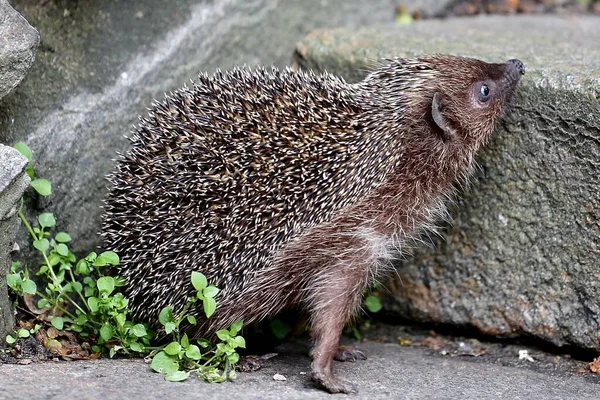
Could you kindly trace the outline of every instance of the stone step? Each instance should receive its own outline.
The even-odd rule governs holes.
[[[299,400],[306,399],[446,399],[479,400],[515,399],[542,400],[553,399],[588,400],[598,399],[598,380],[593,376],[583,376],[550,367],[550,373],[525,360],[515,362],[510,366],[485,362],[481,358],[432,355],[430,349],[404,347],[390,343],[360,343],[370,356],[367,360],[350,363],[335,362],[334,368],[340,376],[356,384],[359,393],[351,396],[329,394],[317,389],[310,380],[310,360],[306,354],[309,343],[300,344],[286,344],[278,349],[279,355],[266,361],[262,369],[251,373],[239,373],[236,381],[219,384],[207,384],[194,375],[184,382],[166,382],[160,374],[151,372],[150,367],[141,360],[111,360],[47,362],[27,365],[0,365],[0,389],[7,399],[22,398],[33,400],[70,398],[107,400],[178,399],[210,399],[214,400],[245,399]],[[286,381],[277,381],[272,378],[276,374],[284,375]]]
[[[378,59],[397,56],[410,57],[437,52],[471,56],[491,62],[501,62],[513,58],[522,59],[527,69],[516,106],[502,122],[488,147],[479,157],[480,170],[472,180],[472,185],[452,209],[453,223],[436,243],[436,249],[418,249],[414,258],[403,262],[397,276],[387,283],[392,292],[386,299],[386,309],[396,315],[420,321],[474,327],[485,333],[504,337],[533,336],[560,346],[569,345],[600,350],[600,338],[600,154],[600,17],[519,16],[515,17],[489,16],[425,21],[409,25],[386,25],[357,29],[320,30],[312,32],[296,46],[295,63],[301,67],[340,75],[353,82],[362,79]]]

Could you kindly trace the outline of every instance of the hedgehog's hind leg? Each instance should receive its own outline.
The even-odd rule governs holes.
[[[311,354],[313,359],[312,366],[312,379],[320,386],[332,393],[351,393],[357,391],[355,384],[338,379],[334,376],[332,362],[334,358],[346,349],[340,348],[339,343],[340,337],[344,327],[354,313],[359,307],[363,292],[367,284],[367,266],[354,260],[350,263],[340,264],[333,268],[321,271],[323,275],[314,282],[315,286],[312,290],[311,297],[311,321],[313,338],[315,342]]]

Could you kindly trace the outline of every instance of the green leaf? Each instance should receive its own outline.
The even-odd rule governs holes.
[[[167,345],[164,349],[164,352],[169,355],[177,355],[182,349],[180,343],[176,342],[171,342],[171,343]]]
[[[201,273],[193,271],[191,275],[192,284],[197,291],[201,291],[206,288],[208,284],[205,275]]]
[[[112,265],[114,266],[119,264],[119,259],[118,255],[114,252],[110,251],[107,251],[102,253],[97,257],[93,263],[93,266],[101,266]]]
[[[81,314],[76,318],[75,323],[78,325],[85,325],[88,320],[87,316],[85,314]]]
[[[114,319],[117,324],[117,327],[120,329],[124,327],[126,322],[126,317],[125,313],[119,313],[115,315],[114,314]]]
[[[168,322],[172,322],[174,321],[173,312],[173,307],[171,306],[166,306],[160,311],[159,316],[159,321],[162,325],[166,325]]]
[[[169,374],[165,375],[165,380],[173,382],[177,382],[186,380],[189,377],[190,373],[189,371],[176,371]]]
[[[169,355],[163,351],[159,351],[153,358],[151,364],[151,368],[155,371],[167,375],[175,372],[179,370],[179,363],[177,358]]]
[[[110,325],[109,324],[105,324],[101,327],[100,332],[100,336],[106,341],[110,340],[113,336],[114,332],[114,328]]]
[[[116,293],[113,297],[111,302],[112,306],[118,310],[122,310],[123,309],[127,306],[128,302],[128,301],[124,296],[122,293]]]
[[[184,355],[190,359],[197,361],[201,359],[201,354],[200,350],[198,346],[191,344],[187,349]]]
[[[196,325],[197,321],[195,317],[192,315],[188,315],[187,318],[188,322],[192,325]]]
[[[56,247],[56,249],[57,253],[64,257],[68,256],[69,252],[68,246],[63,243],[58,243]]]
[[[51,266],[53,267],[61,262],[62,259],[59,254],[52,252],[48,257],[48,261],[50,265]]]
[[[117,349],[114,346],[110,348],[109,353],[109,357],[112,358],[113,358],[116,353]]]
[[[137,324],[133,326],[132,329],[133,334],[137,337],[143,337],[147,335],[147,332],[145,326],[142,324]]]
[[[37,290],[37,287],[34,281],[29,279],[27,279],[23,281],[21,286],[24,292],[24,293],[31,294],[35,294]]]
[[[181,345],[184,349],[190,346],[189,342],[189,338],[188,338],[187,334],[184,334],[181,339]]]
[[[33,180],[35,176],[35,173],[33,167],[32,168],[31,164],[28,164],[25,169],[26,172],[30,179]]]
[[[35,240],[33,243],[34,248],[44,253],[47,252],[47,251],[49,247],[49,242],[46,238],[39,240]]]
[[[12,261],[11,266],[11,272],[16,273],[20,267],[21,263],[18,261]]]
[[[90,267],[88,261],[84,260],[86,259],[81,259],[76,265],[76,272],[79,274],[86,275],[90,273]]]
[[[57,329],[60,330],[62,330],[64,326],[64,322],[63,318],[58,316],[54,316],[50,321],[53,326]]]
[[[176,330],[177,326],[174,322],[169,322],[164,325],[165,327],[165,331],[168,335],[169,334]]]
[[[365,298],[364,303],[365,306],[370,312],[375,313],[381,310],[382,309],[382,305],[379,297],[374,295],[370,295]]]
[[[55,237],[55,241],[58,242],[63,243],[67,243],[71,241],[71,239],[70,235],[64,232],[59,232]]]
[[[282,340],[287,337],[291,330],[291,327],[287,324],[279,319],[274,319],[270,321],[270,327],[272,332],[277,339]]]
[[[99,308],[99,299],[95,297],[89,297],[87,301],[89,307],[92,312],[97,312]]]
[[[44,213],[38,216],[38,221],[41,227],[46,228],[55,226],[56,222],[54,215],[51,213]]]
[[[77,292],[81,292],[83,290],[83,286],[82,286],[81,282],[77,281],[70,283]]]
[[[37,303],[37,307],[38,309],[42,309],[48,307],[49,309],[50,305],[50,304],[48,300],[44,298],[40,298]]]
[[[206,287],[202,292],[205,297],[215,297],[219,291],[219,290],[216,286],[212,285],[210,285]]]
[[[124,277],[120,276],[114,276],[115,282],[115,286],[117,287],[121,287],[126,286],[127,282],[127,281]]]
[[[108,295],[112,293],[115,287],[115,283],[113,278],[109,276],[103,276],[105,277],[101,277],[96,281],[97,287],[100,292]]]
[[[20,274],[19,273],[15,273],[13,274],[9,274],[6,276],[6,280],[9,287],[14,290],[18,290],[18,287],[21,286],[23,281]]]
[[[13,147],[17,150],[25,157],[26,157],[29,162],[31,162],[33,157],[31,149],[23,142],[17,142]]]
[[[231,337],[229,331],[225,329],[224,329],[216,332],[216,334],[219,339],[223,341],[225,341]]]
[[[233,338],[233,343],[234,343],[236,347],[243,348],[247,347],[246,346],[246,343],[244,338],[241,336],[235,336],[237,337]]]
[[[203,300],[203,304],[204,310],[205,313],[207,318],[210,318],[212,316],[216,309],[216,303],[214,299],[214,298],[209,297],[205,297]]]
[[[14,344],[16,342],[16,338],[10,335],[7,335],[6,339],[6,343],[10,345],[10,344]]]
[[[241,330],[243,326],[243,322],[242,319],[231,324],[230,329],[229,331],[231,336],[235,336]]]
[[[30,331],[24,328],[20,328],[17,332],[17,336],[20,338],[26,338],[30,336]]]
[[[227,357],[229,361],[231,364],[235,364],[239,361],[240,357],[238,353],[233,353]]]
[[[30,186],[32,186],[36,192],[43,196],[49,196],[51,193],[51,185],[49,181],[45,179],[35,179],[31,181]]]
[[[131,342],[129,346],[132,351],[139,352],[143,352],[144,350],[144,346],[137,342]]]

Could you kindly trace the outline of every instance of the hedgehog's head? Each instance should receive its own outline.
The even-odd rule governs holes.
[[[497,120],[511,103],[524,70],[522,62],[518,60],[510,60],[505,63],[488,63],[475,59],[443,55],[436,55],[414,59],[392,59],[389,65],[373,77],[384,85],[383,93],[387,93],[387,100],[396,105],[401,105],[401,114],[405,123],[410,123],[424,141],[438,140],[443,143],[469,147],[474,150],[484,143],[491,133]],[[424,137],[420,135],[430,135],[434,137]]]
[[[431,96],[431,117],[433,127],[445,141],[455,140],[473,144],[477,147],[485,141],[493,130],[496,121],[503,113],[511,103],[524,70],[522,62],[518,60],[511,60],[501,64],[492,64],[472,59],[436,56],[431,58],[429,64],[438,71]]]

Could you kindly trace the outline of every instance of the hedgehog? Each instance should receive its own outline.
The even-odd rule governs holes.
[[[516,58],[503,63],[487,63],[476,59],[438,54],[413,59],[397,58],[383,60],[363,81],[351,84],[334,75],[291,70],[236,68],[228,72],[200,73],[198,79],[153,104],[147,116],[140,119],[130,138],[130,149],[120,156],[109,179],[112,185],[106,199],[101,232],[105,247],[118,253],[122,260],[117,272],[129,281],[125,290],[133,317],[156,325],[160,309],[169,304],[180,310],[195,292],[190,280],[191,271],[201,272],[220,289],[217,310],[211,318],[185,328],[188,335],[196,337],[210,334],[240,319],[247,325],[274,315],[287,308],[295,306],[307,312],[313,342],[311,376],[318,386],[332,393],[357,391],[355,385],[334,375],[332,360],[349,361],[365,358],[362,350],[339,345],[343,328],[359,309],[364,289],[393,269],[393,260],[403,253],[419,235],[435,228],[436,221],[447,216],[446,205],[473,170],[475,153],[486,143],[497,121],[512,101],[525,67]],[[191,311],[201,316],[201,305],[196,302]]]

